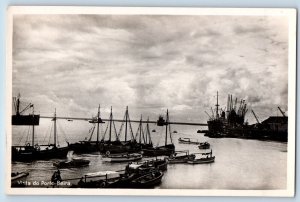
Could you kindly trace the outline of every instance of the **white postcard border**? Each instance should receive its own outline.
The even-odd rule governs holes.
[[[296,9],[259,8],[214,8],[154,7],[99,7],[47,6],[13,6],[8,8],[7,13],[6,52],[6,121],[6,153],[5,158],[7,165],[5,171],[6,176],[5,183],[7,194],[18,195],[122,195],[133,196],[137,195],[144,196],[212,196],[262,196],[285,197],[293,197],[295,190],[295,165],[296,123]],[[12,111],[11,107],[12,103],[12,41],[13,21],[12,16],[19,14],[98,14],[138,15],[236,15],[251,16],[262,15],[287,16],[289,21],[289,40],[288,73],[288,108],[289,112],[288,131],[287,185],[287,190],[223,190],[175,189],[154,189],[150,190],[136,189],[85,189],[63,188],[55,188],[51,189],[43,188],[11,188],[11,154],[12,134],[11,117]]]

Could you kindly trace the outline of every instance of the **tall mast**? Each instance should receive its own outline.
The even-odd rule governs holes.
[[[236,111],[237,101],[237,96],[235,102],[234,107],[234,111]]]
[[[140,145],[142,141],[141,142],[142,138],[142,114],[141,116],[139,128],[140,129],[139,140]]]
[[[165,145],[167,145],[167,141],[168,127],[169,118],[168,115],[168,110],[167,108],[166,121],[166,128],[165,141]]]
[[[56,132],[57,134],[56,127],[56,109],[55,107],[54,120],[54,147],[56,147],[56,134],[57,136]]]
[[[129,117],[128,112],[128,106],[126,106],[125,119],[125,143],[127,140],[127,127],[128,115]]]
[[[112,122],[112,108],[111,106],[110,120],[109,134],[109,142],[111,142],[111,136]]]
[[[148,124],[149,120],[149,116],[147,120],[146,131],[145,144],[148,144],[148,132],[149,126]]]
[[[216,111],[216,118],[219,118],[219,115],[218,110],[219,112],[218,106],[219,108],[218,99],[218,90],[217,92],[217,98]]]
[[[151,136],[149,126],[149,118],[148,116],[147,123],[147,133],[149,137],[149,144],[152,144]],[[147,137],[147,136],[146,135],[146,137]]]
[[[227,111],[229,114],[230,108],[230,95],[228,93],[227,106]]]
[[[233,108],[233,104],[232,93],[230,96],[230,112]]]
[[[35,130],[33,129],[35,129],[34,124],[33,122],[32,129],[32,146],[34,146],[34,139],[35,133],[34,135]],[[32,114],[33,117],[33,121],[34,119],[34,106],[32,106],[33,108],[33,116]]]
[[[17,101],[16,106],[17,104],[16,109],[16,115],[20,115],[20,93],[19,92],[17,99]]]
[[[99,104],[97,118],[97,145],[99,141],[99,129],[100,115],[100,104]]]

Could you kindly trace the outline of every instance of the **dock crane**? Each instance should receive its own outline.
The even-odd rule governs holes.
[[[208,116],[211,120],[212,118],[205,110],[205,112]]]
[[[256,115],[253,110],[251,110],[258,124],[260,124],[260,123],[257,116]]]
[[[279,110],[283,116],[284,117],[286,117],[285,113],[283,112],[279,106],[278,107]]]

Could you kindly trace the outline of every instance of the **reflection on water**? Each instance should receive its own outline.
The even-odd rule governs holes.
[[[196,138],[201,141],[208,141],[211,145],[213,153],[216,157],[215,162],[211,164],[199,164],[195,165],[185,164],[172,164],[168,165],[168,170],[166,171],[161,184],[158,188],[169,189],[175,188],[198,189],[230,189],[234,190],[247,189],[255,190],[256,189],[285,189],[287,177],[287,143],[239,139],[230,138],[214,139],[208,138],[196,133],[197,127],[176,127],[177,133],[173,135],[173,140],[176,146],[176,150],[188,150],[192,153],[196,153],[200,151],[196,145],[178,144],[178,137],[187,137]],[[87,173],[108,170],[123,170],[127,163],[115,163],[103,162],[101,156],[97,154],[84,154],[78,156],[91,161],[88,167],[65,169],[61,169],[61,174],[63,179],[80,177]],[[50,180],[53,173],[56,169],[53,165],[54,160],[48,161],[38,161],[31,163],[22,163],[18,162],[12,164],[12,172],[30,171],[27,180],[37,181]],[[160,131],[152,134],[155,143],[163,144],[164,140],[160,135],[154,135]]]

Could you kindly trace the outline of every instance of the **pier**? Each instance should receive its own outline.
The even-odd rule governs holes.
[[[91,121],[95,121],[96,124],[97,122],[97,120],[92,118],[88,118],[72,117],[56,117],[56,119],[74,120]],[[169,124],[178,125],[185,125],[202,126],[207,126],[207,123],[197,123],[179,122],[169,122]],[[157,121],[142,121],[143,124],[144,123],[150,123],[157,124]],[[53,119],[53,117],[51,116],[42,116],[41,114],[40,118]],[[120,119],[113,119],[114,122],[124,122],[124,120]],[[130,122],[136,123],[140,123],[141,121],[139,120],[130,120]],[[102,119],[102,121],[109,121],[109,119]]]

